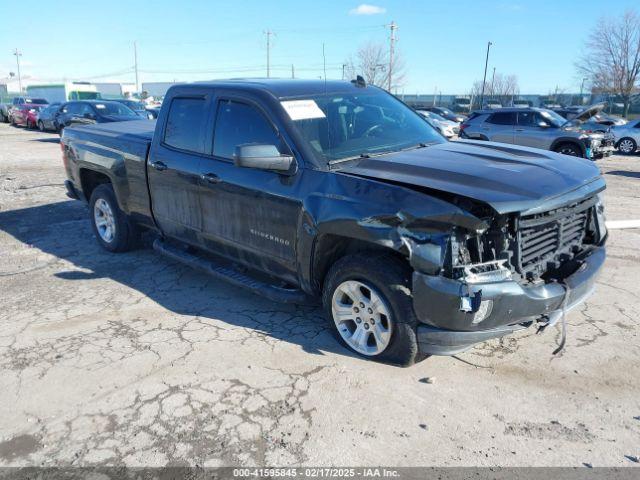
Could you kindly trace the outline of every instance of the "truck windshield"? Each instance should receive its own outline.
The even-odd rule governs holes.
[[[328,163],[355,157],[376,155],[434,143],[442,143],[447,141],[415,112],[394,97],[380,90],[371,90],[355,94],[328,94],[311,96],[303,100],[283,101],[283,107],[288,111],[296,128],[320,158]],[[303,107],[294,114],[289,109]]]

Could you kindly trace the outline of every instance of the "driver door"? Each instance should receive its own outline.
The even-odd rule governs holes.
[[[515,131],[515,143],[519,145],[543,149],[549,149],[551,143],[549,133],[551,126],[545,127],[538,126],[543,121],[548,124],[537,111],[523,111],[518,113],[517,124]]]

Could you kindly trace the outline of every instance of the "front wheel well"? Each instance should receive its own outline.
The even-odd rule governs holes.
[[[408,259],[397,251],[372,242],[333,234],[325,234],[320,236],[316,241],[312,258],[312,284],[314,289],[320,292],[324,283],[325,278],[332,265],[340,259],[348,255],[365,252],[385,252],[398,257],[409,265]]]
[[[93,192],[97,186],[108,183],[112,183],[110,178],[106,174],[87,169],[80,169],[80,178],[81,188],[84,195],[87,200],[90,199]]]

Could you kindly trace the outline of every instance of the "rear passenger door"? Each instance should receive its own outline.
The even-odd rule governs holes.
[[[211,137],[211,95],[205,91],[200,92],[190,89],[188,94],[175,96],[169,100],[168,111],[164,120],[164,128],[154,136],[147,164],[148,179],[153,215],[157,223],[164,235],[197,245],[202,227],[202,218],[200,204],[200,163],[203,157],[210,153]]]
[[[485,123],[489,124],[488,137],[490,141],[514,144],[514,132],[516,121],[516,116],[515,112],[498,112],[491,114]]]
[[[233,157],[236,146],[250,143],[275,145],[281,153],[291,153],[289,149],[269,115],[257,102],[241,97],[222,97],[218,99],[214,125],[213,156],[201,160],[200,172],[203,183],[201,199],[204,243],[210,248],[251,266],[281,277],[295,278],[295,257],[296,235],[302,202],[297,197],[297,188],[303,171],[299,169],[294,175],[285,175],[278,172],[234,166]]]

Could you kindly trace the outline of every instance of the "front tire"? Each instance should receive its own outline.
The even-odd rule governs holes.
[[[415,363],[419,354],[416,333],[417,319],[414,312],[410,288],[411,282],[411,270],[402,260],[388,253],[369,252],[345,256],[337,261],[330,269],[325,279],[323,291],[323,304],[325,311],[333,326],[333,332],[342,344],[359,355],[382,362],[402,366],[409,366]]]
[[[137,239],[137,233],[135,225],[130,221],[124,212],[122,212],[118,206],[113,188],[110,184],[101,184],[94,189],[91,196],[89,204],[89,212],[92,228],[99,244],[105,249],[111,252],[117,253],[129,251],[135,247]]]
[[[582,153],[580,149],[577,145],[570,143],[563,143],[556,147],[554,151],[558,153],[570,156],[583,157]]]
[[[44,125],[42,121],[38,121],[37,125],[40,132],[44,132],[45,130]]]
[[[635,152],[637,148],[637,144],[634,139],[627,137],[623,137],[618,143],[617,147],[620,152],[627,155],[631,154]]]

